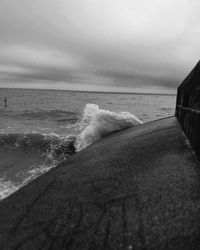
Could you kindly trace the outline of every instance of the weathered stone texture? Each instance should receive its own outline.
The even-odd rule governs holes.
[[[0,204],[0,250],[117,250],[183,250],[200,249],[200,177],[198,163],[191,150],[190,146],[185,142],[186,138],[176,118],[170,117],[113,133],[71,157],[61,164],[4,200]]]
[[[177,96],[176,115],[179,121],[193,148],[199,160],[200,158],[200,60],[197,65],[195,67],[179,87],[178,89]]]

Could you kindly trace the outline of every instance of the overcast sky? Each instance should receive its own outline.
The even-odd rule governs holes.
[[[77,90],[106,91],[143,92],[175,93],[177,87],[198,61],[200,53],[200,0],[194,0],[72,0],[0,0],[0,87],[51,88]]]

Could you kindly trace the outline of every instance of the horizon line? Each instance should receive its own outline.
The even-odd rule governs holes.
[[[127,92],[111,91],[101,91],[85,90],[74,90],[60,89],[44,88],[31,88],[15,87],[0,87],[0,89],[17,89],[30,90],[34,90],[51,91],[59,91],[74,92],[78,92],[95,93],[99,93],[116,94],[129,94],[152,95],[172,95],[174,96],[178,94],[176,93],[161,93],[145,92]]]

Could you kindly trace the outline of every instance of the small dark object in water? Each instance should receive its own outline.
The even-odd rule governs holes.
[[[4,100],[4,107],[7,108],[7,97],[5,97]]]

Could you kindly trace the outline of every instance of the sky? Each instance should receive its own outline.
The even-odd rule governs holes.
[[[199,13],[200,5],[200,0],[86,0],[0,0],[0,87],[25,88],[38,88],[93,91],[129,92],[152,93],[175,93],[178,86],[199,60],[200,50],[200,17]]]

